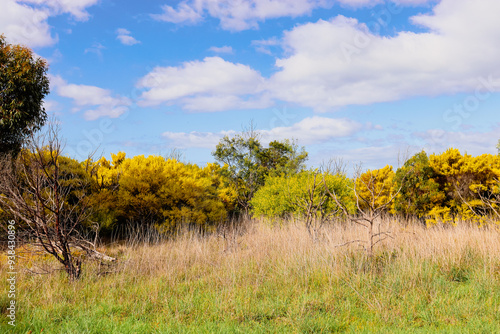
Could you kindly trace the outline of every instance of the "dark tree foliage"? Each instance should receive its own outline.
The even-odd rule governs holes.
[[[398,169],[395,176],[396,185],[401,188],[400,194],[395,201],[395,208],[397,212],[410,216],[415,216],[421,218],[437,204],[443,200],[444,195],[440,190],[440,184],[436,182],[437,174],[430,165],[427,153],[423,151],[416,154],[405,162],[404,166]]]
[[[36,57],[29,48],[18,45],[11,45],[7,43],[4,36],[0,34],[0,154],[11,153],[18,153],[25,138],[42,127],[46,121],[47,117],[43,104],[43,99],[49,92],[49,81],[46,74],[48,68],[45,61]]]
[[[269,143],[268,147],[264,147],[260,141],[259,133],[252,129],[232,137],[226,136],[221,140],[212,154],[217,161],[228,167],[224,169],[226,178],[238,189],[238,207],[245,213],[249,213],[250,201],[257,190],[264,185],[266,178],[270,175],[275,176],[293,174],[298,172],[304,168],[304,164],[308,155],[303,148],[299,148],[295,143],[288,140],[280,141],[273,141]]]

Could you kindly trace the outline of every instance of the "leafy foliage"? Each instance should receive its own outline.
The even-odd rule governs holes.
[[[23,46],[7,44],[4,36],[0,34],[0,153],[19,152],[22,142],[25,138],[42,127],[47,117],[43,105],[43,99],[49,92],[49,82],[46,74],[48,67],[44,60],[35,57],[31,50]]]
[[[391,201],[394,190],[394,178],[395,174],[392,167],[388,165],[382,169],[372,170],[368,170],[357,177],[355,181],[355,190],[357,195],[358,205],[361,210],[373,210],[380,207],[386,206]]]
[[[348,205],[350,212],[355,212],[355,201],[352,189],[352,181],[345,176],[339,174],[319,173],[314,170],[305,170],[296,174],[290,175],[271,176],[267,178],[265,185],[258,190],[251,202],[253,214],[257,216],[264,216],[270,218],[284,218],[292,216],[303,218],[308,215],[312,215],[316,218],[326,218],[332,215],[340,214],[339,209],[336,204],[328,194],[327,189],[338,194],[342,199]]]
[[[435,206],[443,202],[445,195],[440,189],[436,179],[437,175],[435,171],[430,165],[429,159],[426,153],[423,151],[416,154],[412,157],[400,168],[396,171],[395,180],[395,186],[402,189],[396,198],[394,207],[396,212],[412,216],[422,217]]]
[[[106,217],[107,226],[117,223],[133,222],[139,224],[155,225],[165,231],[172,230],[183,223],[196,225],[203,229],[207,229],[225,220],[228,212],[232,207],[236,196],[234,191],[221,185],[220,167],[214,164],[209,164],[204,168],[189,164],[184,164],[173,159],[167,159],[157,156],[126,158],[123,152],[112,156],[111,162],[103,158],[97,162],[97,171],[94,177],[99,183],[99,190],[94,197],[94,203],[106,203],[100,208],[101,215]]]
[[[430,165],[436,173],[436,180],[440,186],[440,190],[445,194],[445,198],[440,204],[433,207],[429,214],[431,218],[430,222],[454,222],[456,217],[464,219],[475,219],[479,224],[483,221],[476,213],[482,215],[488,213],[484,202],[481,198],[489,197],[491,193],[495,192],[498,186],[498,179],[500,175],[500,157],[489,154],[473,157],[467,154],[462,155],[458,149],[451,148],[439,155],[430,155]]]
[[[307,158],[307,153],[303,148],[299,149],[296,144],[288,140],[270,142],[267,148],[262,146],[260,142],[258,133],[251,131],[231,137],[226,136],[221,140],[212,154],[219,163],[227,167],[221,170],[227,179],[238,190],[238,207],[245,212],[249,211],[250,201],[258,189],[264,185],[267,176],[291,175],[298,172],[304,168],[304,163]]]

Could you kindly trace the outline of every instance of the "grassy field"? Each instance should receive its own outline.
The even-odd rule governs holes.
[[[115,266],[106,268],[95,263],[87,263],[81,280],[69,284],[63,272],[40,275],[22,269],[17,275],[17,325],[14,330],[7,324],[6,309],[8,305],[6,282],[0,296],[2,319],[0,332],[29,333],[332,333],[336,332],[367,333],[500,333],[500,233],[496,228],[485,229],[463,226],[449,228],[412,226],[404,227],[396,223],[386,222],[394,237],[377,245],[374,256],[368,259],[358,244],[337,247],[347,241],[365,238],[365,231],[351,225],[326,228],[315,242],[301,225],[292,225],[275,229],[262,223],[249,223],[246,232],[224,238],[216,235],[202,238],[189,235],[153,245],[135,244],[109,246],[105,252],[120,259]],[[26,266],[34,270],[54,265],[49,258],[25,258],[18,267]],[[0,273],[2,283],[7,281],[7,269],[4,256]]]

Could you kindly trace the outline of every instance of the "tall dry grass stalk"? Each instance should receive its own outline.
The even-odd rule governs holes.
[[[366,229],[355,224],[344,223],[323,228],[318,239],[314,240],[310,237],[305,227],[299,222],[288,223],[280,227],[274,227],[259,221],[248,221],[245,233],[229,233],[224,237],[218,234],[203,237],[190,233],[186,233],[173,240],[161,240],[156,244],[140,244],[134,240],[133,247],[126,245],[114,246],[110,251],[112,255],[121,258],[121,270],[128,275],[140,276],[153,275],[172,282],[201,278],[225,285],[238,283],[243,285],[242,279],[249,283],[261,281],[267,277],[258,275],[274,276],[309,273],[316,270],[328,272],[334,276],[342,275],[353,269],[353,261],[362,268],[363,261],[367,261],[363,243],[350,241],[366,240]],[[448,266],[462,264],[464,260],[471,261],[482,259],[486,270],[491,272],[499,270],[498,266],[500,259],[500,234],[497,228],[479,228],[465,224],[451,227],[443,226],[426,227],[421,225],[411,225],[405,226],[393,220],[384,220],[381,224],[383,230],[391,231],[391,237],[378,244],[373,252],[375,260],[389,261],[396,257],[400,267],[406,268],[408,275],[416,270],[415,266],[427,262]]]

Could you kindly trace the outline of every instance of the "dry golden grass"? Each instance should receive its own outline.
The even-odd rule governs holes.
[[[342,245],[354,240],[365,240],[368,234],[362,226],[345,223],[324,227],[315,239],[311,238],[305,227],[298,222],[291,222],[277,228],[260,221],[248,221],[240,232],[202,236],[186,232],[175,239],[149,244],[134,241],[105,247],[104,251],[120,260],[109,268],[96,263],[87,263],[81,281],[69,284],[63,272],[43,276],[21,271],[18,276],[19,302],[25,307],[19,310],[20,330],[78,333],[239,332],[279,332],[283,333],[322,332],[404,332],[421,330],[425,332],[491,332],[500,331],[500,232],[496,227],[480,228],[467,225],[426,227],[419,225],[403,225],[396,221],[384,220],[380,230],[391,232],[391,237],[376,245],[373,256],[369,259],[360,243]],[[1,267],[0,276],[5,278],[6,268]]]
[[[235,276],[240,275],[251,267],[254,273],[265,272],[288,271],[304,267],[322,269],[339,274],[345,272],[352,258],[364,258],[365,254],[362,242],[349,242],[357,240],[366,241],[367,233],[363,227],[355,224],[347,223],[323,227],[315,241],[311,238],[304,226],[297,222],[285,224],[281,227],[274,227],[259,221],[247,222],[246,232],[240,234],[235,232],[224,238],[217,234],[203,237],[186,234],[174,240],[169,240],[153,245],[141,245],[130,247],[126,245],[116,246],[108,249],[112,256],[122,257],[120,270],[132,275],[159,276],[172,281],[185,278],[186,273],[200,276],[213,275],[206,279],[215,279],[222,284],[231,284]],[[454,226],[437,226],[427,227],[415,224],[404,226],[393,220],[384,220],[381,225],[381,230],[391,232],[390,236],[376,245],[374,255],[376,257],[382,254],[396,254],[401,264],[408,264],[408,271],[414,270],[413,264],[427,261],[438,264],[460,264],[467,252],[473,252],[474,256],[489,260],[484,263],[491,273],[498,271],[496,259],[500,259],[500,233],[498,227],[479,228],[465,224]]]

